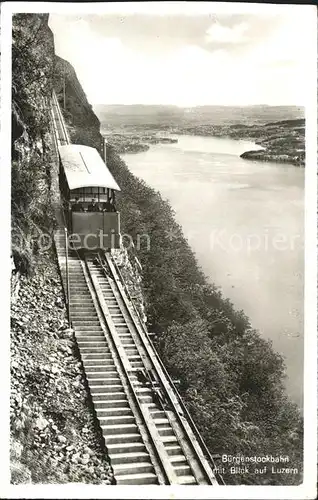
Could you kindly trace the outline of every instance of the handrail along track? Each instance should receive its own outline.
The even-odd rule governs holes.
[[[55,138],[58,146],[62,146],[65,145],[70,144],[70,140],[68,132],[66,128],[64,120],[58,101],[55,91],[53,89],[52,97],[51,112],[52,116],[52,120]]]

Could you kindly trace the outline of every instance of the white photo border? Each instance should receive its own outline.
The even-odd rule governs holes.
[[[217,12],[264,13],[270,4],[253,4],[234,2],[127,2],[129,4],[100,2],[77,3],[69,2],[3,2],[1,6],[1,168],[0,172],[1,220],[1,256],[2,270],[1,313],[2,323],[0,375],[1,385],[1,393],[0,454],[0,476],[1,492],[4,498],[109,498],[160,499],[164,498],[205,499],[209,498],[240,499],[310,499],[316,497],[317,464],[317,253],[317,74],[317,11],[315,5],[303,5],[271,4],[271,7],[283,11],[287,8],[308,9],[308,29],[312,40],[306,56],[308,60],[308,72],[304,77],[306,90],[306,160],[305,183],[305,321],[304,406],[304,482],[298,486],[222,486],[218,487],[204,486],[122,486],[114,487],[80,484],[11,485],[9,473],[9,408],[10,382],[9,375],[10,353],[10,320],[9,316],[10,304],[10,206],[11,132],[11,29],[12,15],[16,13],[44,13],[69,14],[110,13],[124,5],[133,12],[146,11],[162,15],[172,13],[183,4],[183,8],[190,16],[203,10]]]

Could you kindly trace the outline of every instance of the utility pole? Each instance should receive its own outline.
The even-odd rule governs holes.
[[[107,163],[107,140],[104,136],[103,141],[103,152],[105,166]]]
[[[63,63],[63,107],[65,111],[66,109],[66,99],[65,82],[65,60]]]
[[[69,325],[70,326],[71,326],[70,311],[70,288],[69,277],[68,258],[68,232],[66,227],[64,228],[65,234],[65,255],[66,273],[66,277],[65,275],[66,281],[66,286],[67,306],[67,314]]]

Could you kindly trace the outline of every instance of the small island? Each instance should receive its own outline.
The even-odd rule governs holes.
[[[177,143],[178,139],[170,137],[160,135],[156,133],[146,134],[134,130],[133,132],[121,131],[122,132],[111,133],[107,138],[109,144],[115,148],[117,152],[121,154],[128,153],[137,153],[147,151],[151,145],[162,143],[165,144],[170,144]]]

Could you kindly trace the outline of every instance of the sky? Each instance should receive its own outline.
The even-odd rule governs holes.
[[[309,47],[312,42],[310,18],[314,12],[310,6],[252,4],[196,2],[128,3],[103,4],[103,10],[79,11],[62,14],[56,13],[50,14],[49,24],[54,34],[56,53],[72,64],[91,104],[169,104],[181,106],[212,105],[241,105],[258,104],[281,105],[304,105],[306,96],[306,77]]]

